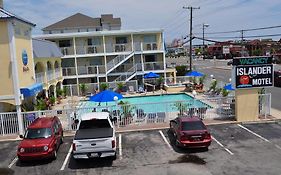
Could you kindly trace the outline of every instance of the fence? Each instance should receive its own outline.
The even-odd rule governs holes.
[[[130,81],[125,82],[120,81],[110,82],[106,83],[110,86],[108,88],[112,90],[116,90],[117,86],[118,88],[117,84],[121,82],[122,83],[124,84],[124,88],[128,87],[127,88],[127,89],[124,90],[127,91],[129,86],[133,86],[134,90],[137,90],[138,88],[138,84],[137,80],[132,80]],[[78,96],[78,91],[77,86],[76,84],[72,84],[70,85],[63,85],[66,89],[66,95],[69,96]],[[94,94],[99,88],[99,83],[85,83],[86,87],[87,87],[86,90],[85,94],[90,94],[90,93]],[[80,95],[82,94],[80,90]]]
[[[180,115],[189,116],[197,116],[204,120],[208,119],[217,120],[235,120],[235,107],[234,96],[222,97],[199,99],[194,99],[182,101],[174,101],[153,103],[129,104],[124,100],[124,104],[119,104],[104,106],[95,105],[90,107],[84,107],[83,105],[73,106],[68,105],[63,109],[57,110],[26,112],[22,112],[23,122],[25,130],[29,124],[35,119],[39,117],[58,116],[62,123],[64,130],[76,130],[77,125],[75,124],[75,120],[80,118],[83,114],[95,111],[99,112],[102,111],[106,111],[110,113],[110,116],[116,127],[139,126],[150,124],[168,123],[172,119]],[[17,134],[19,130],[18,127],[18,122],[17,113],[13,112],[14,113],[0,113],[0,135]],[[271,94],[261,94],[259,97],[259,117],[263,116],[266,118],[270,113],[270,105]]]

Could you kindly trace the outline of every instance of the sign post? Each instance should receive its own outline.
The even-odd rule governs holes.
[[[236,117],[237,121],[253,121],[258,120],[259,110],[259,88],[272,87],[274,79],[273,76],[274,72],[274,68],[272,64],[272,57],[261,56],[263,57],[247,57],[235,58],[233,59],[232,80],[232,85],[236,88],[235,99],[235,104],[236,108],[235,109]]]

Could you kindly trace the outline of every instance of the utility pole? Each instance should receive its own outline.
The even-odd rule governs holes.
[[[192,32],[192,20],[193,10],[196,9],[200,9],[200,7],[196,7],[188,6],[189,7],[184,6],[183,9],[186,9],[190,10],[190,36],[189,34],[190,40],[190,50],[189,48],[190,53],[189,51],[190,57],[190,71],[192,71],[192,38],[193,40]]]
[[[242,57],[245,56],[244,53],[244,30],[241,30],[241,43],[242,51],[241,49],[242,53],[241,55]]]
[[[202,53],[203,51],[202,55],[203,53],[203,59],[205,55],[205,36],[204,38],[205,34],[205,28],[210,26],[208,25],[210,24],[206,24],[204,22],[202,26],[203,28],[203,48]]]

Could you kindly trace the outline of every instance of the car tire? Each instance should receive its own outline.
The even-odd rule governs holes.
[[[64,140],[63,132],[60,139],[60,144],[63,144]]]
[[[57,150],[55,148],[53,155],[52,159],[53,157],[53,160],[55,160],[57,159]]]
[[[116,160],[117,158],[117,156],[116,151],[114,156],[112,156],[112,160]]]

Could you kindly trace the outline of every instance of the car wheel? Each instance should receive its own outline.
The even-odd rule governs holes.
[[[53,160],[56,160],[57,158],[57,151],[56,148],[53,154]]]
[[[62,144],[64,139],[63,132],[60,139],[60,144]]]

